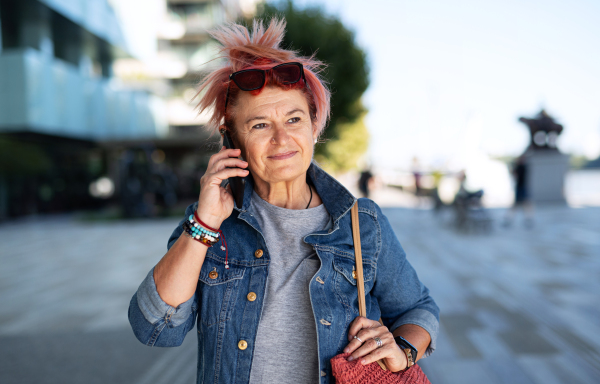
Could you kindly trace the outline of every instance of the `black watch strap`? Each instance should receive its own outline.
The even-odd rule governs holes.
[[[414,346],[401,336],[396,336],[394,339],[396,343],[402,350],[406,350],[409,349],[412,356],[412,362],[413,364],[416,362],[417,358],[418,351],[417,350]],[[409,361],[409,366],[411,366],[412,364],[411,365]]]

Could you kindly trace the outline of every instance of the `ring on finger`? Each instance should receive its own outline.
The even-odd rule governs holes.
[[[359,342],[363,343],[363,342],[360,338],[355,335],[354,338],[355,340],[356,338]]]
[[[379,348],[383,346],[383,344],[382,340],[378,337],[374,337],[373,339],[377,344],[377,348]]]

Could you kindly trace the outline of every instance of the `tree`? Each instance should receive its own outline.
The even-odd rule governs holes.
[[[345,171],[356,167],[358,160],[368,149],[368,132],[363,122],[366,111],[360,100],[369,83],[369,71],[366,59],[366,53],[356,44],[354,33],[344,26],[338,18],[325,14],[320,7],[310,7],[303,9],[296,8],[290,0],[274,5],[262,3],[258,8],[256,17],[268,20],[273,17],[284,17],[287,22],[286,34],[283,43],[283,47],[295,50],[305,57],[315,54],[317,58],[327,64],[327,68],[322,74],[332,91],[331,110],[331,120],[322,137],[324,142],[316,146],[315,158],[334,171]],[[246,25],[251,20],[245,20]]]

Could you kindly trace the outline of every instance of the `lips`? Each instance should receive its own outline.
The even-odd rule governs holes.
[[[291,152],[287,152],[275,155],[274,155],[267,157],[274,160],[284,160],[292,157],[298,152],[294,151],[289,151]]]

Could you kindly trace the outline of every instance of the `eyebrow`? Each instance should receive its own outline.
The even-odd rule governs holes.
[[[299,108],[297,108],[287,112],[285,116],[288,116],[299,112],[303,114],[306,114],[305,111]],[[252,117],[251,117],[245,121],[245,124],[247,124],[254,120],[268,119],[264,116],[254,116]]]
[[[301,108],[298,108],[294,109],[287,113],[286,116],[292,115],[293,114],[299,112],[303,114],[305,114],[304,110],[300,109]]]
[[[255,116],[253,117],[252,117],[246,120],[245,123],[246,124],[250,123],[251,121],[256,120],[266,119],[266,117],[264,116]]]

